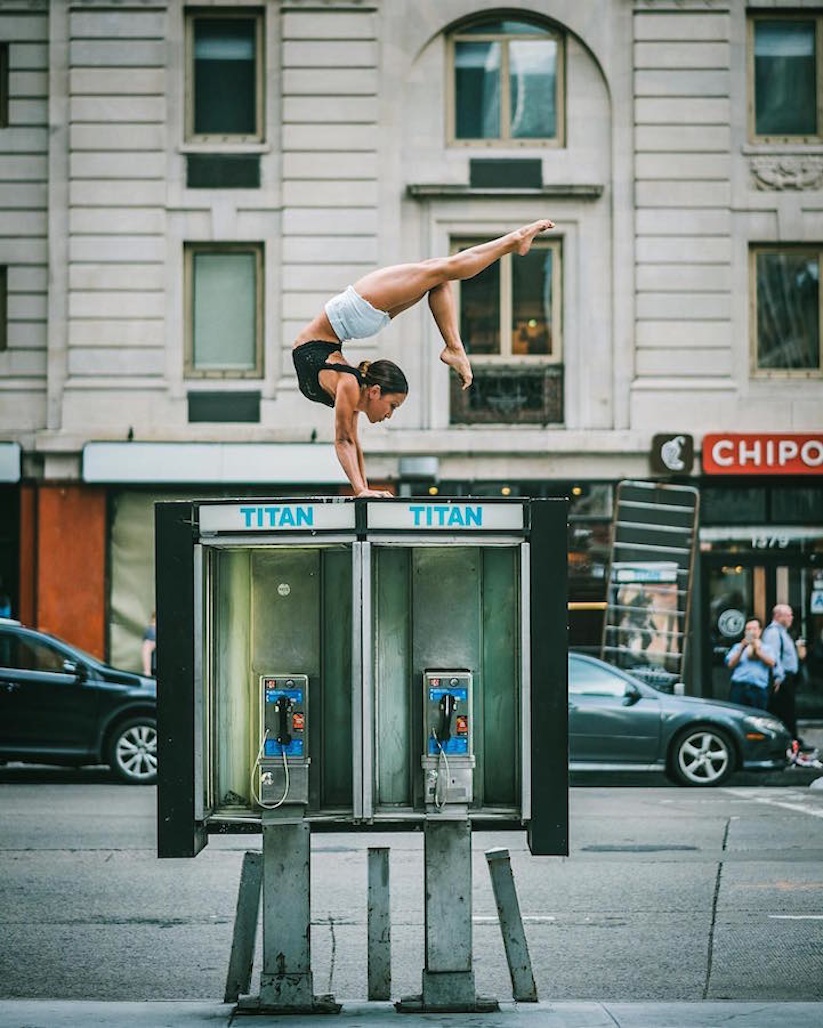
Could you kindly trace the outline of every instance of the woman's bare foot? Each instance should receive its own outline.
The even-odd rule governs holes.
[[[518,238],[517,251],[519,255],[525,255],[529,250],[536,235],[540,233],[554,228],[556,226],[551,220],[543,219],[523,227],[513,234]]]
[[[440,355],[441,361],[454,369],[461,380],[462,387],[465,391],[471,385],[473,378],[473,374],[468,357],[464,350],[458,350],[445,347]]]

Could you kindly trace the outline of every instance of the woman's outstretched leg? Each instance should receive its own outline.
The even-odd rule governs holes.
[[[388,313],[393,317],[417,303],[434,287],[445,282],[467,279],[475,276],[506,254],[516,252],[523,256],[528,252],[536,235],[555,227],[550,220],[542,219],[498,238],[460,251],[448,257],[430,259],[415,263],[397,265],[374,270],[353,284],[356,291],[373,306]]]
[[[508,253],[527,254],[537,234],[555,227],[549,219],[541,219],[496,239],[465,249],[445,258],[434,258],[416,263],[391,266],[373,271],[354,283],[354,289],[376,309],[388,312],[392,318],[417,303],[428,293],[431,311],[445,345],[439,358],[458,373],[464,389],[471,385],[472,375],[470,363],[460,336],[455,305],[450,282],[473,277]]]

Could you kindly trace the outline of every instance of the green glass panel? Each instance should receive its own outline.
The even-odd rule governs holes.
[[[317,761],[317,774],[322,776],[319,800],[321,808],[351,806],[352,800],[352,555],[349,549],[323,550],[322,573],[323,625],[322,671],[313,710],[322,714],[320,721],[315,717],[313,729],[315,738],[320,730],[320,750],[322,761]]]
[[[422,745],[416,742],[412,725],[412,708],[409,692],[411,685],[409,550],[400,548],[376,548],[373,552],[375,592],[376,707],[375,718],[377,766],[376,801],[379,806],[412,806],[412,778],[413,768],[419,773]]]
[[[525,22],[506,19],[491,19],[477,22],[459,30],[460,35],[469,34],[509,35],[528,34],[532,35],[536,34],[545,35],[547,31],[538,26]]]
[[[817,135],[817,95],[815,41],[815,25],[813,21],[769,20],[755,22],[754,82],[755,100],[755,130],[757,135],[772,136]]]
[[[552,280],[553,250],[546,248],[533,247],[527,254],[512,261],[512,283],[513,295],[512,318],[512,354],[519,356],[549,355],[553,352],[551,331],[552,321]]]
[[[510,137],[515,139],[554,138],[557,132],[556,89],[557,43],[553,40],[513,40],[508,43],[510,92]]]
[[[230,253],[195,253],[194,258],[194,297],[193,348],[194,366],[198,371],[219,370],[253,370],[256,366],[256,254],[249,252]]]
[[[482,686],[475,704],[475,726],[482,725],[482,735],[477,736],[475,745],[479,771],[476,777],[482,779],[482,802],[484,806],[519,806],[520,740],[519,736],[520,708],[519,565],[519,550],[515,548],[490,548],[483,549],[483,590],[482,597],[483,665]]]
[[[499,138],[500,134],[500,73],[501,51],[500,44],[493,42],[456,42],[455,47],[455,131],[457,139]]]
[[[251,751],[259,719],[259,702],[249,666],[251,627],[251,564],[249,551],[228,551],[215,555],[213,564],[212,657],[211,673],[214,677],[214,707],[211,713],[212,735],[210,742],[213,752],[215,804],[219,809],[251,806],[250,769],[256,754]]]
[[[256,102],[256,20],[251,18],[196,18],[194,23],[194,130],[196,134],[250,135],[257,131]]]
[[[468,353],[475,355],[488,354],[500,354],[500,264],[495,263],[474,277],[460,283],[460,323],[461,337]]]
[[[818,369],[820,365],[819,311],[819,260],[816,254],[784,252],[762,252],[757,254],[757,364],[760,369]]]

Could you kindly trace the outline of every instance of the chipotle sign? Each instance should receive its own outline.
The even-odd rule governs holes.
[[[811,474],[823,474],[823,433],[813,434],[753,434],[709,434],[704,437],[702,447],[702,461],[704,473],[729,475],[736,474],[783,474],[788,475]]]

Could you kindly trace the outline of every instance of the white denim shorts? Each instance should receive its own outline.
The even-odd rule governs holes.
[[[378,310],[358,294],[351,284],[343,292],[333,297],[325,304],[325,312],[334,331],[340,341],[368,338],[376,334],[388,325],[391,319],[388,313]]]

